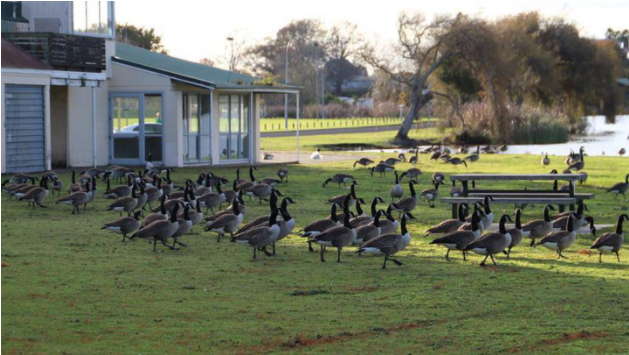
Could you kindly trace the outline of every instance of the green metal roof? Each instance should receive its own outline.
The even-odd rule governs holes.
[[[180,59],[168,55],[152,52],[148,50],[127,44],[116,42],[116,54],[112,59],[116,62],[126,64],[147,70],[166,75],[189,82],[214,87],[221,89],[248,89],[261,91],[278,90],[299,90],[299,86],[285,85],[277,85],[269,86],[257,85],[254,83],[258,78],[209,66]]]

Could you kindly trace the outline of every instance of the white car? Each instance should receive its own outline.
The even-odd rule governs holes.
[[[162,124],[156,123],[145,123],[144,126],[145,134],[162,134]],[[134,124],[121,128],[119,131],[115,130],[116,133],[129,134],[139,134],[139,124]]]

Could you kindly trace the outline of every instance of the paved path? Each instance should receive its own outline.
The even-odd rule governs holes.
[[[394,125],[375,126],[367,127],[352,127],[328,129],[304,130],[299,131],[300,136],[327,135],[336,134],[359,133],[379,132],[386,131],[393,131],[398,130],[400,126],[398,123]],[[291,137],[297,136],[295,131],[289,131],[287,132],[265,132],[261,133],[261,138]],[[436,126],[436,121],[427,121],[425,122],[420,122],[413,125],[412,129],[422,129]]]

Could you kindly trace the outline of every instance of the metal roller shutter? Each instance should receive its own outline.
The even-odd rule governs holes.
[[[6,167],[8,172],[33,172],[45,170],[45,135],[43,86],[5,85],[5,119],[6,141]]]

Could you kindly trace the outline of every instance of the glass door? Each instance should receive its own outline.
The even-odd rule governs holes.
[[[140,164],[141,140],[143,136],[143,117],[141,117],[141,97],[138,95],[126,95],[124,96],[113,96],[110,101],[111,105],[110,109],[111,115],[111,147],[110,156],[113,161],[126,164]]]
[[[220,141],[219,146],[221,160],[244,160],[250,158],[249,113],[249,95],[219,95],[219,111],[220,115],[219,134]]]
[[[110,130],[111,134],[110,149],[110,160],[118,164],[141,165],[147,161],[150,153],[154,162],[159,162],[163,160],[162,150],[163,104],[161,94],[124,93],[110,95]]]

